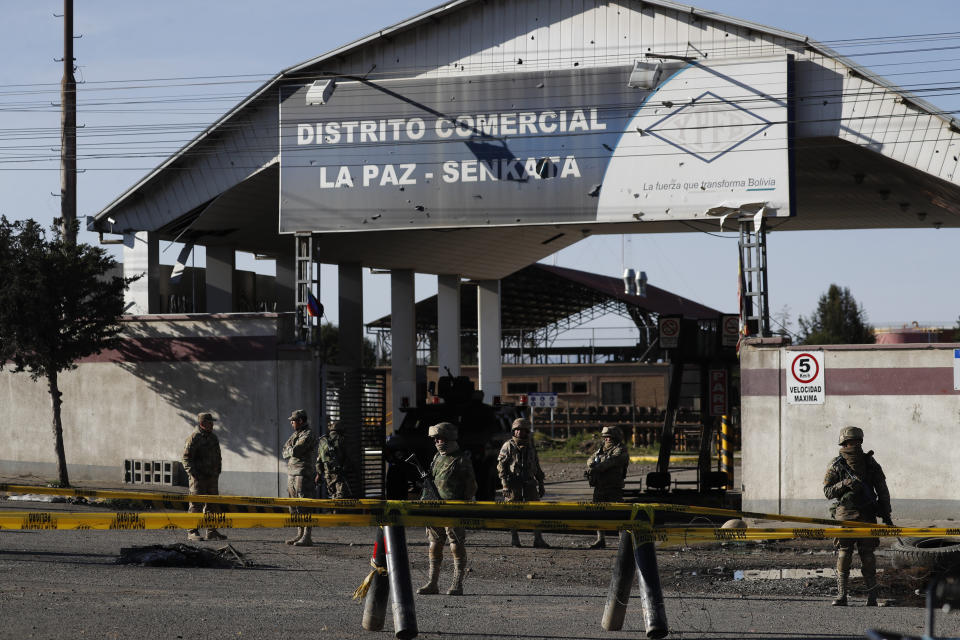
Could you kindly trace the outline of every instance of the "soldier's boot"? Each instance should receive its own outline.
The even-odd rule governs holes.
[[[213,528],[209,528],[207,532],[205,540],[226,540],[228,537],[221,533],[217,530]]]
[[[876,557],[872,549],[860,550],[860,555],[864,582],[867,592],[867,597],[866,606],[878,606],[877,596],[878,588],[876,577]]]
[[[198,529],[189,529],[187,537],[188,541],[197,541],[204,540],[200,533]]]
[[[842,548],[838,550],[837,565],[836,565],[838,597],[831,602],[832,606],[847,606],[848,602],[847,597],[850,567],[852,562],[852,550]]]
[[[454,561],[454,567],[453,580],[451,586],[447,591],[447,595],[458,596],[463,595],[463,581],[466,568],[466,551],[464,543],[451,543],[450,546]]]
[[[298,527],[296,536],[290,539],[285,540],[285,544],[293,545],[303,537],[304,533],[304,527]]]
[[[605,535],[603,531],[599,530],[597,532],[597,537],[595,541],[589,545],[590,549],[605,549]]]
[[[303,535],[297,540],[293,544],[293,546],[299,546],[308,547],[313,546],[312,535],[312,527],[305,527]]]
[[[439,579],[442,563],[443,552],[441,543],[431,540],[429,547],[429,581],[417,590],[417,593],[421,595],[430,595],[439,593]]]
[[[511,546],[516,547],[522,547],[520,540],[519,535],[517,530],[511,530]]]
[[[536,548],[551,548],[551,546],[544,540],[540,531],[534,531],[534,539],[533,546]]]

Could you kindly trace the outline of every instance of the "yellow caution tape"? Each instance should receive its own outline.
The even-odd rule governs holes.
[[[914,530],[921,535],[960,536],[960,529],[906,529],[858,522],[663,503],[534,502],[514,503],[451,501],[387,501],[367,499],[319,499],[236,496],[62,488],[0,484],[0,492],[24,493],[179,503],[188,501],[201,503],[336,510],[334,514],[197,514],[171,514],[139,513],[137,522],[163,523],[155,526],[123,526],[122,518],[114,522],[111,518],[130,517],[128,513],[98,514],[33,513],[39,520],[33,523],[13,524],[14,514],[0,515],[0,528],[133,529],[184,528],[178,523],[187,522],[190,529],[199,526],[229,527],[362,526],[398,525],[411,526],[451,526],[478,529],[513,529],[574,530],[589,529],[667,532],[667,537],[659,541],[696,542],[701,541],[852,537],[890,537],[911,536]],[[656,511],[826,525],[831,528],[772,529],[650,528]],[[228,515],[240,524],[196,524],[198,517],[223,518]],[[64,521],[64,526],[44,526],[43,518],[56,518],[58,522],[68,515],[84,520]],[[301,518],[313,518],[308,525]]]
[[[763,540],[889,537],[960,536],[959,528],[909,528],[877,526],[818,528],[765,528],[725,529],[705,527],[654,527],[635,520],[595,520],[588,517],[559,520],[528,518],[468,518],[448,516],[430,516],[393,513],[388,519],[375,514],[337,514],[163,513],[122,512],[114,513],[19,512],[0,512],[0,530],[140,530],[214,528],[363,527],[383,526],[462,527],[476,529],[528,529],[558,531],[607,530],[628,530],[634,533],[638,542],[680,543]]]

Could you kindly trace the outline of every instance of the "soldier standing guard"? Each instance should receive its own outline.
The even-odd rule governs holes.
[[[630,461],[627,446],[624,442],[620,428],[613,426],[605,426],[601,431],[602,445],[589,460],[584,474],[593,490],[593,502],[621,502],[623,497],[624,484],[628,466]],[[588,547],[592,549],[605,549],[605,536],[604,531],[598,529],[596,540]]]
[[[502,485],[504,498],[508,502],[536,501],[544,496],[544,473],[540,466],[538,456],[531,436],[531,421],[525,418],[517,418],[512,425],[512,437],[502,445],[498,458],[497,469]],[[538,529],[534,534],[534,548],[550,548],[543,538],[541,533]],[[515,547],[522,547],[517,530],[511,530],[511,544]]]
[[[354,494],[349,482],[350,473],[353,468],[347,453],[342,431],[342,424],[338,421],[329,423],[327,434],[319,438],[318,449],[316,482],[320,481],[320,472],[324,476],[329,498],[342,499],[359,497]]]
[[[189,479],[189,495],[215,495],[219,493],[218,484],[222,461],[219,441],[213,430],[215,419],[211,412],[202,412],[197,415],[197,427],[187,438],[182,457],[182,462]],[[202,503],[190,502],[187,510],[191,513],[208,513],[221,511],[219,506]],[[223,540],[227,537],[211,527],[207,532],[205,540]],[[195,541],[204,539],[199,532],[199,527],[188,530],[188,540]]]
[[[873,459],[873,451],[864,453],[862,447],[864,433],[859,427],[848,426],[841,430],[839,438],[840,455],[832,460],[824,476],[823,487],[825,496],[836,501],[830,509],[831,516],[840,520],[851,520],[875,523],[878,515],[885,524],[892,526],[890,497],[882,467]],[[835,539],[834,545],[837,550],[837,573],[838,597],[832,601],[832,606],[848,606],[847,591],[853,550],[856,545],[860,556],[864,581],[867,591],[867,606],[877,606],[876,559],[874,551],[879,544],[878,538]]]
[[[457,441],[458,433],[457,426],[447,421],[430,427],[427,434],[433,439],[437,451],[430,465],[430,474],[441,500],[474,500],[478,487],[469,453],[460,449]],[[438,582],[442,563],[444,540],[448,540],[454,561],[453,582],[446,595],[463,595],[463,580],[466,568],[465,527],[426,527],[429,544],[429,582],[418,589],[417,594],[439,594]],[[428,488],[424,486],[424,494],[421,499],[433,498],[427,494]]]
[[[287,460],[288,478],[288,496],[292,498],[316,498],[315,474],[316,475],[315,459],[317,447],[317,440],[310,427],[306,411],[298,409],[291,413],[289,420],[294,430],[282,449],[282,457]],[[312,527],[298,527],[297,534],[294,538],[286,540],[286,544],[297,546],[312,546]],[[290,514],[309,513],[306,508],[290,506]]]

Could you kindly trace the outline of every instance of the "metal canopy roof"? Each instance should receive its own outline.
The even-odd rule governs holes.
[[[573,269],[537,263],[526,267],[504,278],[501,282],[501,330],[505,333],[541,329],[593,310],[602,313],[610,311],[625,311],[634,318],[678,314],[690,319],[716,319],[722,312],[648,284],[646,297],[625,294],[623,280],[616,278]],[[471,332],[477,331],[477,308],[476,283],[463,283],[461,288],[460,305],[461,330]],[[433,333],[437,328],[437,296],[435,295],[416,303],[416,331],[421,334]],[[391,323],[391,316],[387,315],[367,324],[370,329],[388,329]]]
[[[804,73],[819,64],[823,73],[804,76],[798,107],[808,110],[804,133],[795,139],[795,188],[798,216],[772,221],[771,228],[781,230],[960,227],[960,174],[957,170],[960,145],[957,124],[924,102],[804,36],[664,0],[648,0],[642,3],[624,3],[633,10],[663,12],[678,25],[724,30],[743,40],[735,49],[749,55],[768,55],[773,49],[808,58]],[[389,47],[416,43],[432,29],[447,29],[443,21],[456,12],[495,11],[501,4],[459,0],[444,4],[299,65],[286,68],[91,219],[90,228],[106,232],[155,231],[164,239],[225,246],[273,257],[291,253],[292,239],[277,232],[279,173],[276,99],[272,92],[280,83],[330,69],[369,64],[368,57],[383,56]],[[475,279],[498,279],[595,233],[652,233],[718,230],[718,221],[706,218],[701,222],[643,222],[609,225],[591,224],[415,231],[320,234],[316,239],[321,261],[331,263],[358,263],[371,268],[410,269],[424,273],[457,273]],[[820,97],[826,109],[836,109],[835,115],[818,121]],[[466,43],[461,55],[481,55],[473,44]],[[111,215],[118,223],[106,224]]]

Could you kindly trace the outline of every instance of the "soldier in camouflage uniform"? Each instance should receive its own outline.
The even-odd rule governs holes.
[[[456,425],[444,421],[429,428],[428,433],[434,440],[437,451],[430,465],[430,473],[441,500],[474,500],[478,487],[469,453],[460,449],[457,441],[458,433]],[[418,589],[417,594],[439,594],[438,582],[442,563],[444,540],[449,541],[454,561],[453,583],[446,593],[450,595],[463,595],[462,585],[466,566],[465,529],[461,527],[426,527],[429,544],[429,582]],[[434,498],[425,486],[422,499]]]
[[[627,446],[623,439],[620,429],[613,426],[606,426],[602,429],[601,436],[603,442],[601,446],[589,460],[584,474],[590,485],[594,488],[593,497],[593,502],[621,502],[623,498],[624,483],[628,466],[630,461]],[[590,545],[591,549],[605,549],[605,535],[602,530],[598,530],[596,540]]]
[[[211,412],[202,412],[197,415],[197,426],[187,439],[182,457],[182,462],[189,479],[189,494],[194,495],[218,495],[218,479],[221,472],[221,452],[218,438],[213,432],[215,418]],[[208,513],[221,511],[219,505],[211,505],[203,503],[189,502],[189,513]],[[227,537],[213,528],[208,528],[205,540],[223,540]],[[202,540],[198,527],[189,530],[187,538],[191,541]]]
[[[875,523],[878,515],[884,523],[892,526],[890,497],[882,467],[873,459],[873,450],[865,453],[862,448],[864,434],[860,428],[849,426],[841,430],[839,438],[840,455],[832,460],[824,476],[823,487],[825,497],[836,501],[831,508],[831,515],[837,519]],[[848,584],[853,551],[856,546],[860,556],[864,581],[867,591],[867,606],[877,606],[876,559],[874,551],[879,544],[878,538],[859,538],[855,539],[835,539],[834,545],[837,550],[837,572],[838,596],[831,604],[835,606],[847,606]]]
[[[282,448],[282,457],[287,460],[288,480],[288,496],[292,498],[316,498],[315,478],[316,474],[315,460],[317,447],[317,440],[310,427],[305,410],[294,410],[289,418],[294,431]],[[286,544],[297,546],[312,546],[312,527],[299,527],[294,538],[286,540]],[[290,514],[309,513],[308,508],[290,507]]]
[[[342,433],[342,426],[340,422],[336,421],[329,424],[327,434],[319,438],[318,446],[317,469],[316,482],[320,481],[320,472],[324,476],[329,498],[344,499],[357,497],[352,490],[348,481],[353,467],[347,454],[346,447]]]
[[[540,466],[538,456],[531,435],[531,421],[525,418],[517,418],[512,425],[512,437],[503,444],[498,456],[497,469],[503,490],[504,499],[508,502],[540,501],[544,494],[544,474]],[[534,531],[534,548],[550,548],[543,538],[540,531]],[[511,544],[515,547],[522,547],[517,530],[511,530]]]

